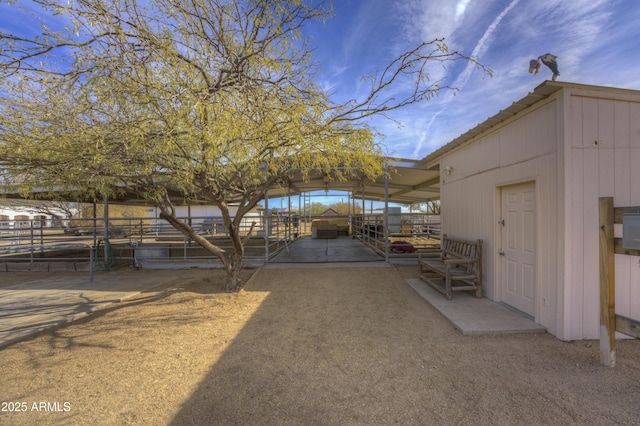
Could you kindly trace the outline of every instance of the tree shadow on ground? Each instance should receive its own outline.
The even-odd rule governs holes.
[[[239,424],[396,424],[559,423],[612,421],[629,422],[640,413],[637,407],[630,411],[635,380],[623,380],[628,372],[602,370],[582,346],[570,346],[548,335],[530,336],[463,336],[413,291],[392,268],[326,268],[315,270],[262,270],[246,288],[246,292],[263,292],[266,296],[173,419],[171,425],[212,423]],[[584,389],[585,380],[599,384],[596,404],[591,404],[590,389]],[[575,365],[576,357],[587,366],[586,370]]]

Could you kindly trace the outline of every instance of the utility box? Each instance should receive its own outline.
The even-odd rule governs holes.
[[[622,221],[623,223],[623,233],[622,244],[623,248],[628,249],[640,250],[640,213],[627,213],[623,215]]]
[[[388,223],[389,233],[396,233],[400,232],[401,226],[401,207],[388,207]]]
[[[170,256],[170,248],[169,244],[141,244],[134,247],[133,250],[133,268],[141,268],[145,260],[162,259],[168,259]]]

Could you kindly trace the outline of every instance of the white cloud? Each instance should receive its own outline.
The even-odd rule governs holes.
[[[403,157],[420,158],[515,102],[552,75],[545,66],[537,76],[527,73],[529,60],[548,52],[558,55],[561,75],[559,80],[581,83],[638,87],[637,63],[629,49],[637,43],[630,34],[640,35],[640,30],[636,23],[640,17],[640,8],[635,8],[632,0],[611,1],[607,0],[548,0],[532,1],[510,0],[481,1],[461,0],[407,0],[400,2],[373,0],[374,4],[366,3],[365,9],[386,5],[385,13],[374,16],[372,10],[360,11],[359,16],[369,23],[353,29],[353,37],[347,43],[354,52],[373,48],[361,45],[369,42],[377,49],[376,64],[387,63],[393,52],[400,52],[436,37],[445,37],[450,51],[457,50],[469,55],[473,53],[481,63],[493,69],[495,77],[482,79],[481,73],[461,63],[450,64],[446,70],[436,65],[431,68],[433,81],[446,78],[462,91],[455,97],[443,93],[427,102],[394,112],[393,117],[404,125],[400,128],[393,122],[375,119],[374,124],[386,137],[388,148]],[[347,91],[355,94],[354,74],[363,75],[362,70],[381,69],[370,63],[360,64],[352,62],[351,77]],[[376,19],[385,19],[387,14],[395,25],[381,25]],[[375,37],[362,32],[370,25],[375,25]],[[616,12],[614,8],[623,6],[629,9]]]
[[[463,16],[470,1],[471,0],[461,0],[456,6],[456,12],[455,14],[456,20]]]

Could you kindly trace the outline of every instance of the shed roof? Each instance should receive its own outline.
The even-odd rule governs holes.
[[[424,157],[422,161],[432,167],[436,167],[443,155],[455,149],[468,143],[477,136],[491,129],[532,106],[538,102],[547,98],[561,89],[570,89],[586,91],[596,91],[603,92],[638,95],[639,92],[635,90],[601,86],[586,85],[567,82],[560,82],[547,80],[538,86],[531,92],[521,99],[513,103],[509,106],[451,141],[435,151]]]
[[[563,84],[550,81],[545,81],[526,96],[518,101],[514,102],[509,106],[451,141],[425,157],[423,161],[429,164],[439,161],[444,154],[466,144],[475,137],[523,111],[541,100],[546,98],[564,86]]]

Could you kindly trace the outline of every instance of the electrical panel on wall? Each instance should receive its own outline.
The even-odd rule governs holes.
[[[622,221],[623,223],[623,235],[622,244],[623,248],[628,249],[640,250],[640,213],[627,213],[623,215]]]

